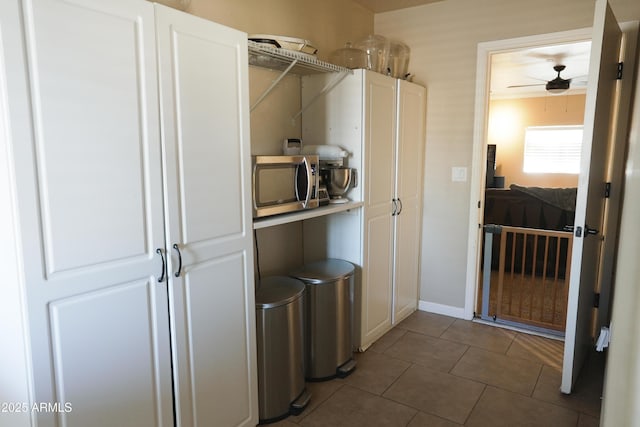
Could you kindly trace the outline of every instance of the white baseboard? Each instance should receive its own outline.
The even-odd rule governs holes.
[[[471,320],[465,314],[465,309],[462,307],[457,307],[440,304],[426,301],[418,300],[418,308],[419,310],[458,318],[467,320]]]

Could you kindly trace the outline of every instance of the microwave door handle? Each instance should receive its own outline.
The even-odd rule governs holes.
[[[307,188],[305,202],[304,200],[303,206],[305,209],[307,208],[311,198],[313,186],[312,179],[313,175],[312,174],[311,166],[307,158],[303,157],[303,162],[305,166],[307,179]]]
[[[252,193],[253,195],[252,199],[254,212],[258,209],[256,195],[257,194],[256,189],[257,169],[258,165],[254,163],[252,173]]]

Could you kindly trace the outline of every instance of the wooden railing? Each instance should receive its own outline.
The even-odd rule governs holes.
[[[492,318],[558,331],[565,331],[566,311],[570,272],[572,241],[572,232],[546,230],[504,226],[496,226],[493,231],[486,234],[485,238],[498,234],[493,241],[499,241],[499,252],[497,270],[494,262],[485,262],[485,269],[491,269],[488,282],[486,270],[483,286],[489,286],[483,297],[490,296],[488,305],[482,305],[488,308],[488,313],[482,313]],[[485,257],[491,257],[491,244],[488,253],[485,248]]]

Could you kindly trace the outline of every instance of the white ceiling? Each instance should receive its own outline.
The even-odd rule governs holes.
[[[571,79],[570,88],[565,94],[585,93],[589,62],[591,42],[585,41],[576,43],[539,47],[510,52],[495,54],[491,56],[491,82],[490,89],[492,98],[504,98],[542,96],[546,95],[545,82],[557,78],[557,73],[552,67],[556,65],[566,65],[560,76],[565,79]],[[508,88],[514,85],[538,85],[526,87]]]

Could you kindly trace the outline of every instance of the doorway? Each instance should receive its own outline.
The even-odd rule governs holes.
[[[480,43],[478,47],[476,77],[476,92],[471,189],[472,199],[477,196],[477,203],[470,203],[469,221],[468,264],[466,281],[465,314],[470,318],[478,312],[476,306],[478,289],[477,285],[482,257],[482,251],[484,215],[484,194],[486,189],[487,153],[491,80],[491,61],[492,55],[538,48],[546,46],[585,42],[590,40],[593,32],[590,28],[577,30]],[[538,80],[529,80],[530,84],[540,84]],[[516,89],[516,93],[527,89]],[[521,84],[528,84],[523,79]],[[502,173],[502,169],[498,169],[498,173]]]
[[[480,318],[528,330],[564,337],[570,270],[570,259],[579,171],[586,88],[591,42],[586,40],[490,52],[489,62],[489,85],[487,109],[485,190],[480,195],[483,208],[483,243],[478,250],[482,260],[478,282],[476,313]]]
[[[617,221],[620,196],[615,195],[608,198],[601,183],[612,181],[611,188],[619,188],[622,178],[620,172],[624,159],[629,113],[632,79],[625,79],[621,72],[624,58],[629,58],[629,76],[634,76],[636,42],[638,31],[637,23],[618,25],[606,0],[597,0],[593,29],[582,30],[479,44],[478,51],[476,106],[476,119],[474,125],[474,137],[473,172],[471,186],[472,194],[480,195],[486,189],[480,175],[484,173],[485,156],[483,147],[486,140],[489,84],[488,77],[490,53],[551,43],[565,43],[593,38],[592,56],[589,67],[589,73],[593,80],[589,85],[586,98],[584,136],[576,210],[576,225],[571,263],[573,274],[570,281],[568,301],[567,330],[561,389],[562,393],[570,393],[592,341],[587,324],[592,310],[594,285],[603,279],[610,289],[612,282],[613,270],[607,267],[607,260],[610,266],[617,240]],[[469,245],[465,313],[470,316],[474,308],[476,275],[480,261],[478,247],[480,241],[483,215],[479,196],[478,203],[470,203]],[[598,224],[600,230],[591,228],[587,224]],[[602,237],[586,239],[591,235],[599,235]],[[604,256],[600,258],[602,247]]]

